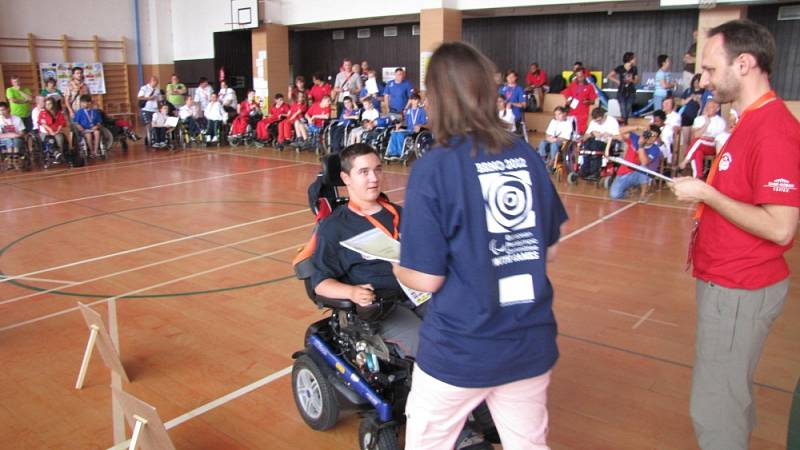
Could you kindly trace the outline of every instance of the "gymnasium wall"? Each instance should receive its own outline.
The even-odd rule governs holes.
[[[753,5],[748,8],[748,17],[752,20],[765,26],[775,34],[777,49],[775,62],[771,79],[772,84],[777,93],[785,99],[800,100],[800,20],[791,20],[777,21],[778,8],[784,5]]]
[[[574,61],[580,61],[593,70],[602,70],[604,78],[610,70],[622,63],[622,54],[627,51],[632,51],[637,55],[639,72],[656,72],[656,59],[659,54],[669,54],[673,62],[672,71],[682,71],[681,59],[692,41],[692,32],[697,26],[698,13],[696,9],[637,12],[594,13],[491,18],[485,19],[467,19],[463,21],[463,40],[474,45],[494,60],[500,70],[514,69],[522,74],[527,71],[531,62],[538,62],[551,78],[556,74],[571,68]]]

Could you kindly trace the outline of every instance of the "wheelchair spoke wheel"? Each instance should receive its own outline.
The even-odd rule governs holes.
[[[339,407],[335,396],[334,389],[314,361],[308,355],[302,355],[294,363],[292,374],[293,383],[292,384],[295,403],[303,419],[312,429],[320,431],[332,428],[337,423],[339,412]]]

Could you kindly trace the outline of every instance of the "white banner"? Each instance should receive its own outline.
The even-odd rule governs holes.
[[[84,77],[84,81],[92,95],[106,94],[106,89],[103,68],[103,64],[98,62],[94,63],[69,62],[67,63],[40,63],[40,69],[42,89],[48,79],[52,78],[56,80],[57,87],[62,93],[66,92],[67,87],[71,78],[71,72],[74,67],[78,67],[83,68]]]

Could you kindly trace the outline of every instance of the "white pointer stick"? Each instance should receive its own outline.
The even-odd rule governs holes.
[[[659,178],[668,182],[673,182],[673,179],[657,172],[651,170],[643,166],[639,165],[633,163],[618,157],[609,157],[608,159],[613,162],[623,165],[627,166],[637,171]]]

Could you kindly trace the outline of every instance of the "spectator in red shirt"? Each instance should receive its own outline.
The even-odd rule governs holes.
[[[39,116],[39,129],[43,139],[46,136],[53,136],[62,152],[66,153],[72,146],[72,134],[58,100],[53,97],[49,97],[45,99],[45,110]],[[66,146],[64,145],[66,140]]]
[[[295,131],[298,137],[298,141],[294,145],[301,147],[306,147],[310,145],[310,132],[319,132],[324,125],[325,120],[330,119],[331,109],[331,101],[330,97],[323,97],[319,102],[315,103],[306,111],[305,116],[306,121],[295,121]]]
[[[298,96],[298,94],[302,92],[306,94],[305,78],[301,75],[295,76],[295,81],[293,86],[289,86],[288,91],[289,100],[296,103]]]
[[[312,77],[312,82],[313,84],[309,92],[309,98],[312,104],[317,103],[321,101],[323,97],[330,97],[331,95],[332,88],[330,84],[324,81],[321,74],[315,73]]]
[[[588,124],[589,116],[589,112],[597,97],[594,87],[586,81],[586,77],[583,71],[578,71],[574,73],[575,78],[566,89],[560,92],[568,100],[566,105],[570,111],[569,115],[576,118],[578,133],[585,134]]]
[[[706,182],[688,177],[675,179],[670,186],[679,200],[700,204],[695,215],[696,228],[690,255],[697,286],[697,326],[690,409],[698,442],[702,449],[744,450],[748,448],[750,434],[755,424],[755,402],[752,397],[753,377],[771,326],[783,309],[789,286],[789,267],[784,257],[795,239],[800,211],[800,124],[770,87],[769,77],[775,54],[775,40],[767,29],[748,20],[735,20],[711,29],[703,50],[701,87],[709,89],[717,103],[729,103],[741,116],[727,142],[715,160]]]
[[[547,73],[539,67],[538,63],[532,63],[529,71],[526,77],[527,91],[529,95],[534,95],[536,102],[536,111],[542,111],[545,89],[546,91],[548,80]]]
[[[269,141],[271,138],[269,128],[271,124],[284,120],[289,114],[290,109],[289,105],[285,103],[284,96],[280,93],[275,95],[273,104],[269,109],[269,115],[258,122],[256,129],[256,136],[259,141]]]
[[[287,118],[279,123],[278,130],[278,142],[277,147],[281,151],[285,144],[289,143],[293,137],[293,131],[295,122],[302,118],[308,108],[306,101],[306,97],[304,92],[299,92],[296,101],[291,106]]]

